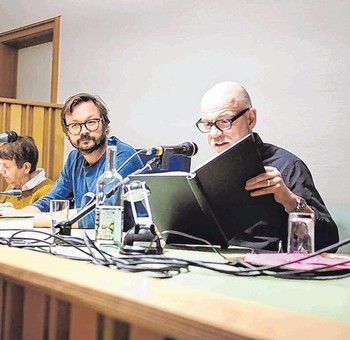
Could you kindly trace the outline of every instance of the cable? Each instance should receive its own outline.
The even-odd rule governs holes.
[[[39,230],[30,230],[30,233],[36,233],[46,235],[53,238],[53,242],[48,242],[46,238],[46,240],[40,239],[36,239],[32,237],[25,238],[23,237],[15,239],[17,234],[28,232],[28,229],[24,230],[20,230],[16,232],[9,238],[8,243],[9,246],[16,246],[16,244],[12,244],[14,240],[19,240],[23,241],[27,240],[46,243],[49,247],[52,246],[56,239],[63,243],[68,245],[88,256],[90,257],[93,255],[75,244],[72,240],[76,241],[79,240],[79,244],[82,245],[86,245],[84,241],[75,237],[73,238],[65,236],[61,236],[57,234],[53,234],[49,233]],[[21,247],[23,248],[27,247],[22,242]],[[29,246],[33,246],[33,244],[29,243],[26,244]]]
[[[235,275],[240,276],[254,276],[265,275],[284,278],[282,276],[293,278],[301,277],[301,275],[304,275],[303,279],[319,279],[316,275],[319,271],[331,268],[336,265],[325,265],[321,268],[309,270],[297,271],[292,271],[288,270],[282,273],[271,273],[267,272],[274,269],[279,270],[285,270],[281,267],[291,264],[299,262],[314,257],[332,249],[337,248],[341,245],[344,245],[350,242],[350,238],[319,250],[303,258],[278,265],[272,265],[256,267],[252,265],[247,263],[240,259],[238,259],[236,264],[244,266],[239,272],[235,272]],[[182,236],[201,241],[207,244],[216,252],[222,257],[226,260],[228,260],[219,252],[207,241],[203,239],[192,236],[181,232],[173,231],[165,231],[160,234],[167,233],[171,234],[176,234]],[[336,279],[341,277],[347,277],[347,273],[342,275],[336,275],[328,276],[329,279]],[[350,262],[350,261],[344,261],[339,264],[345,264]],[[313,275],[306,276],[305,273],[312,274]],[[328,278],[323,276],[323,280]],[[231,267],[234,264],[230,263]]]
[[[160,232],[160,235],[168,234],[172,234],[189,238],[190,239],[199,241],[209,246],[210,246],[211,249],[224,259],[227,260],[227,258],[223,255],[208,241],[202,238],[196,237],[186,233],[172,230],[166,230],[162,232]]]
[[[132,159],[143,152],[145,150],[143,149],[139,149],[141,150],[137,151],[134,153],[127,159],[121,164],[117,170],[118,174],[122,168],[132,160],[130,159]]]
[[[350,269],[340,269],[333,271],[326,271],[336,265],[348,264],[350,260],[346,259],[336,264],[326,264],[320,268],[309,270],[288,270],[283,268],[283,266],[306,260],[315,256],[324,251],[320,250],[303,258],[278,265],[262,266],[256,267],[239,258],[234,262],[230,261],[223,255],[210,243],[203,239],[189,235],[185,233],[174,231],[165,231],[160,234],[174,234],[200,241],[207,245],[225,260],[224,262],[210,261],[186,260],[173,257],[169,257],[164,255],[114,256],[96,246],[96,245],[85,232],[82,238],[67,236],[62,236],[45,232],[38,230],[26,230],[18,230],[9,238],[0,238],[0,243],[13,247],[19,247],[71,259],[90,262],[119,270],[124,270],[132,272],[147,272],[151,275],[158,278],[169,278],[184,272],[189,272],[191,266],[213,271],[224,274],[249,277],[260,276],[268,276],[285,279],[316,280],[331,280],[345,278],[350,276]],[[50,240],[51,238],[59,240],[63,244],[67,244],[82,253],[84,257],[55,253]],[[46,238],[22,237],[18,235],[29,232],[32,234],[38,233],[47,236]]]

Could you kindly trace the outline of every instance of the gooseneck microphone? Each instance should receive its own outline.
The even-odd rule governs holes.
[[[16,132],[12,131],[7,131],[9,132],[1,133],[0,136],[0,143],[15,142],[18,138],[18,136]]]
[[[196,143],[192,142],[185,142],[183,143],[178,145],[172,146],[158,146],[147,149],[142,150],[141,153],[143,154],[157,156],[161,156],[166,153],[182,155],[190,157],[194,156],[198,151],[198,147]]]
[[[9,196],[18,197],[22,196],[22,190],[18,189],[11,189],[13,190],[4,191],[0,191],[0,195]]]

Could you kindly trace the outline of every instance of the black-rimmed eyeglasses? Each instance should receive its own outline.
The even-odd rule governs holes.
[[[90,119],[82,123],[73,123],[66,125],[66,127],[70,134],[75,135],[81,134],[80,133],[82,129],[82,126],[86,126],[84,127],[90,132],[96,131],[99,127],[99,123],[104,119],[102,118],[92,118],[94,119]]]
[[[217,120],[213,122],[206,121],[202,121],[201,117],[196,123],[196,125],[199,131],[203,133],[208,133],[210,132],[213,125],[215,125],[216,128],[221,131],[226,131],[231,129],[233,122],[239,118],[243,115],[248,111],[250,110],[250,108],[246,108],[231,118],[226,118]]]

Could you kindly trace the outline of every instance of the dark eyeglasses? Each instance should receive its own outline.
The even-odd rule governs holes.
[[[102,118],[92,118],[94,119],[90,119],[82,123],[73,123],[66,125],[66,127],[70,134],[75,135],[81,134],[80,133],[82,129],[82,126],[85,126],[86,129],[91,132],[95,131],[98,129],[100,121],[104,119]]]
[[[216,128],[221,131],[226,131],[231,129],[233,122],[239,118],[243,115],[248,111],[250,110],[250,108],[246,108],[231,118],[220,119],[214,122],[204,121],[203,122],[200,118],[196,123],[196,125],[199,131],[203,133],[208,133],[210,132],[213,125],[215,125]]]

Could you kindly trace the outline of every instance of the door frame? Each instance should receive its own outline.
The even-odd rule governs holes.
[[[58,16],[53,18],[42,21],[18,28],[6,32],[0,33],[0,71],[2,75],[0,78],[0,89],[4,89],[7,98],[16,98],[17,77],[18,55],[18,50],[24,48],[34,46],[52,41],[52,59],[51,80],[50,103],[57,103],[58,95],[59,57],[60,33],[60,21],[61,17]]]

